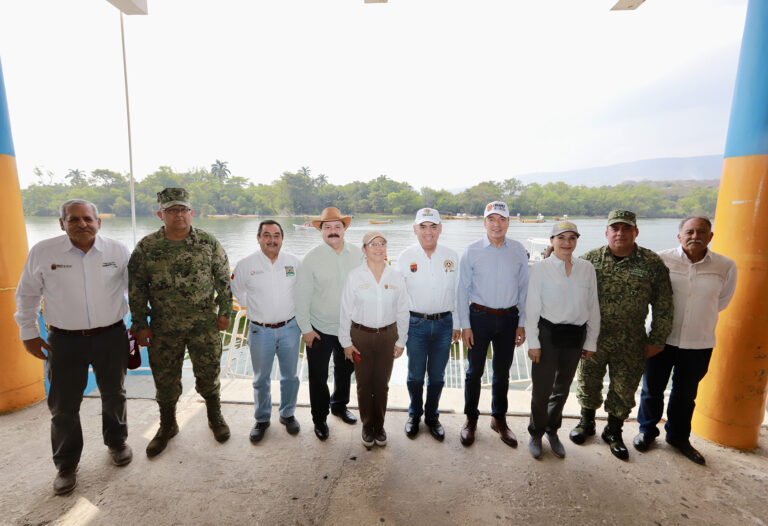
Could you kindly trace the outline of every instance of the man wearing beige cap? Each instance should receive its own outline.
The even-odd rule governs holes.
[[[417,212],[413,227],[418,242],[407,248],[397,259],[397,269],[404,276],[409,298],[410,320],[408,335],[408,370],[407,385],[410,397],[409,415],[405,427],[405,433],[411,439],[417,435],[422,414],[432,436],[439,441],[444,440],[444,430],[439,421],[438,407],[444,383],[445,370],[450,354],[451,343],[460,339],[460,324],[456,308],[455,293],[458,280],[458,254],[453,250],[438,244],[438,239],[442,231],[441,217],[438,211],[431,208],[423,208]],[[422,402],[425,373],[427,377],[426,401]]]
[[[508,406],[509,372],[514,356],[515,347],[525,342],[525,307],[528,284],[528,257],[522,244],[505,236],[509,226],[509,211],[505,202],[495,201],[487,204],[484,215],[485,235],[479,240],[469,245],[461,256],[457,304],[464,344],[468,349],[468,366],[465,383],[465,408],[466,420],[459,437],[463,445],[468,446],[474,442],[479,413],[478,406],[481,389],[481,381],[489,345],[493,344],[492,414],[491,429],[498,433],[505,444],[516,448],[517,439],[506,423],[506,414]]]
[[[301,265],[301,272],[297,275],[296,294],[296,320],[305,343],[309,370],[310,402],[315,434],[321,441],[329,437],[329,429],[326,422],[329,411],[349,424],[355,424],[357,419],[347,408],[349,401],[351,377],[354,366],[345,356],[338,339],[341,294],[348,272],[362,263],[362,254],[360,250],[345,243],[344,235],[351,221],[351,216],[343,216],[338,208],[328,207],[322,211],[320,219],[311,222],[321,233],[323,242],[305,255]],[[331,396],[327,383],[329,362],[332,354],[334,361],[334,391]]]
[[[607,367],[609,376],[608,394],[605,399],[605,409],[608,414],[608,424],[601,435],[615,457],[624,460],[628,459],[628,451],[622,439],[622,426],[635,404],[635,396],[647,359],[661,351],[672,328],[673,312],[672,290],[668,270],[661,258],[652,251],[637,245],[635,241],[639,233],[634,212],[624,210],[614,210],[609,213],[606,234],[608,245],[590,251],[581,257],[593,264],[596,273],[601,319],[601,327],[595,355],[579,364],[577,397],[581,407],[582,419],[568,436],[575,444],[583,444],[587,437],[595,434],[595,412],[603,403],[603,380]],[[646,334],[645,324],[649,304],[654,311],[650,334]]]

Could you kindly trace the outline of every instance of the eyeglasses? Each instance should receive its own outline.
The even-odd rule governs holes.
[[[190,208],[184,207],[173,207],[171,208],[165,209],[164,212],[171,215],[180,215],[188,213],[190,210]]]
[[[387,243],[384,241],[380,242],[374,242],[368,243],[368,246],[371,247],[386,247]]]

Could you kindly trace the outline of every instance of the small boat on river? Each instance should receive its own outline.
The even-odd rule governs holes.
[[[315,230],[315,228],[310,221],[307,221],[302,224],[295,224],[293,225],[296,231],[297,230]]]
[[[379,220],[369,219],[369,223],[372,224],[389,224],[393,223],[393,220],[392,219],[384,220]]]

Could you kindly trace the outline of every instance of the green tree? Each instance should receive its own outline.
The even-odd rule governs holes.
[[[70,169],[65,177],[67,179],[70,181],[70,185],[74,187],[79,187],[87,185],[87,180],[86,176],[84,172],[78,169]]]
[[[231,173],[227,166],[228,163],[217,159],[211,166],[211,175],[221,182],[225,181],[231,174]]]

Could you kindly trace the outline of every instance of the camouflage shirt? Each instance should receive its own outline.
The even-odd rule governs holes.
[[[606,246],[588,252],[581,257],[592,263],[596,271],[601,318],[601,334],[624,335],[630,338],[645,337],[645,321],[648,314],[648,304],[652,306],[653,318],[648,341],[651,345],[663,345],[671,331],[673,319],[673,308],[672,291],[668,269],[659,256],[652,251],[635,244],[635,248],[630,255],[617,261]]]
[[[202,230],[192,227],[188,236],[184,240],[174,241],[167,239],[162,226],[157,232],[147,235],[139,242],[131,255],[128,266],[129,278],[129,302],[134,328],[140,330],[148,328],[147,318],[151,316],[153,324],[168,324],[175,330],[189,330],[195,322],[216,316],[218,305],[218,314],[228,317],[232,310],[232,296],[230,287],[228,258],[220,243],[210,234]]]

